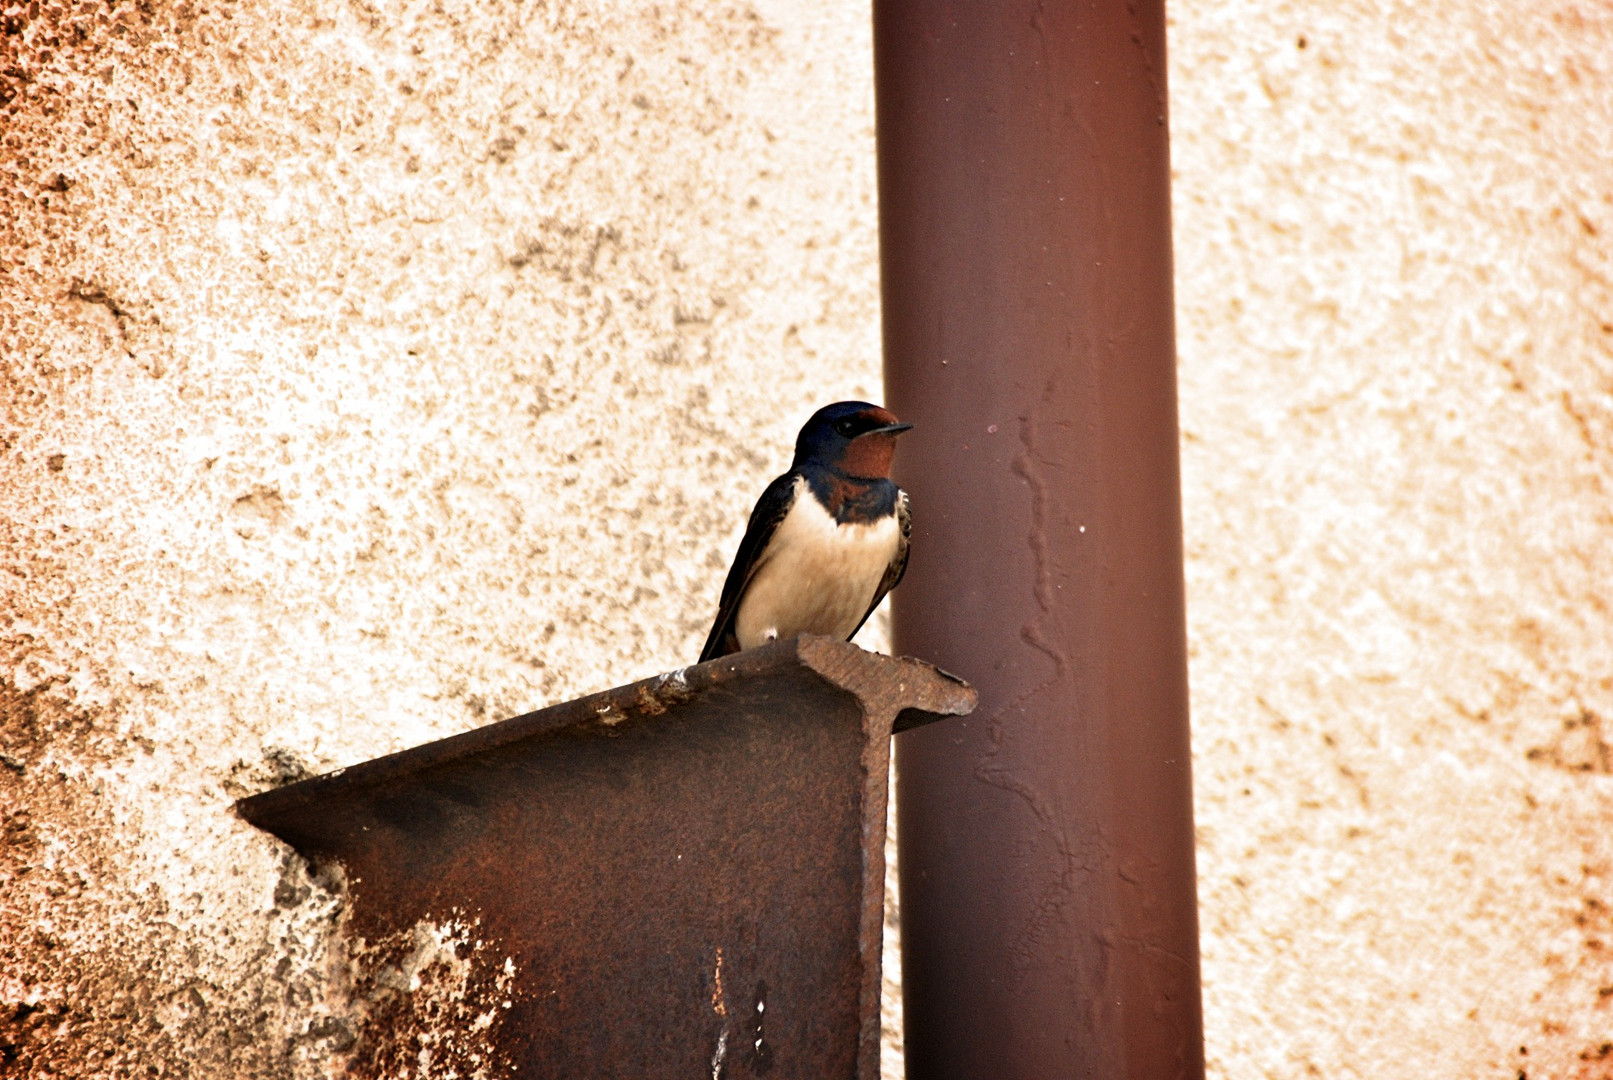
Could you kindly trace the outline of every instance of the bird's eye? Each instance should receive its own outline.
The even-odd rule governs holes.
[[[856,425],[853,419],[847,418],[837,421],[834,425],[835,430],[842,436],[849,438],[854,436],[856,429]]]

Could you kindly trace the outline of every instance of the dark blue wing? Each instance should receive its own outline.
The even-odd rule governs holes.
[[[735,624],[740,600],[749,581],[757,568],[770,540],[792,505],[799,473],[793,470],[774,479],[763,492],[753,511],[722,590],[717,615],[699,659],[702,663],[740,650]]]

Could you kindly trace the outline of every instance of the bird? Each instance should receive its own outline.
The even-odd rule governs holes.
[[[861,401],[841,401],[819,408],[799,431],[790,468],[767,486],[756,504],[722,589],[717,613],[699,659],[703,662],[806,632],[849,640],[905,573],[912,529],[908,496],[889,477],[898,436],[914,427],[880,406]]]

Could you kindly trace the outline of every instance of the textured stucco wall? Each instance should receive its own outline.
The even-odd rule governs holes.
[[[685,662],[694,654],[744,512],[812,404],[879,391],[867,11],[861,4],[660,8],[639,5],[27,2],[0,17],[0,979],[0,1054],[75,1075],[318,1076],[358,1048],[377,983],[354,989],[335,925],[340,893],[223,811],[234,796]],[[1613,1072],[1613,536],[1613,92],[1613,17],[1602,4],[1311,4],[1221,0],[1172,8],[1171,64],[1184,468],[1209,1059],[1214,1077],[1605,1077]],[[418,1012],[449,1020],[474,926],[421,927],[392,983],[422,982]]]
[[[375,984],[349,994],[347,962],[329,932],[339,900],[283,849],[226,813],[233,797],[692,661],[751,499],[785,462],[796,427],[824,399],[879,395],[871,75],[866,11],[759,6],[230,0],[112,4],[33,0],[6,8],[0,46],[0,480],[3,766],[0,770],[0,1051],[27,1075],[323,1076],[359,1038]],[[474,939],[474,927],[425,928],[401,974],[451,992],[457,972],[446,938]]]
[[[1181,404],[1208,1055],[1216,1077],[1613,1077],[1613,239],[1613,8],[1587,3],[1218,2],[1174,5],[1171,41]]]

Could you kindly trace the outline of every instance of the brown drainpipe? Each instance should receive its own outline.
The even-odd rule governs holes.
[[[1044,4],[1028,0],[876,0],[874,7],[886,381],[890,407],[919,426],[903,443],[897,479],[912,493],[916,532],[909,574],[895,596],[894,647],[961,673],[980,690],[974,716],[899,736],[897,788],[908,1075],[913,1080],[1199,1077],[1203,1076],[1177,438],[1163,0]]]

